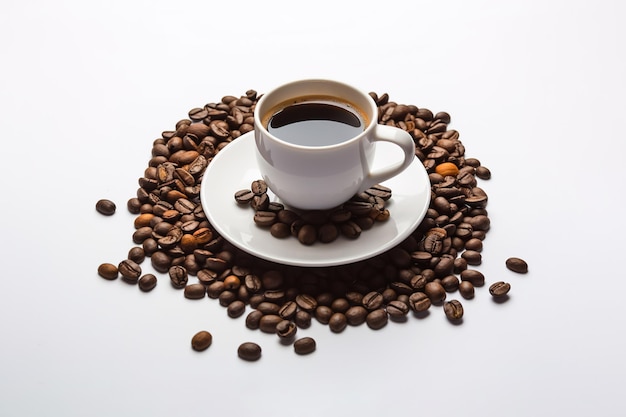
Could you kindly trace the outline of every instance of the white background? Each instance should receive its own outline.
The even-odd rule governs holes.
[[[0,10],[0,155],[3,175],[0,210],[0,416],[193,416],[220,415],[255,416],[416,415],[503,416],[624,415],[623,390],[626,383],[623,244],[624,136],[626,53],[625,7],[621,1],[330,1],[298,2],[242,1],[65,1],[3,0]],[[100,262],[120,262],[132,246],[133,216],[124,210],[150,157],[151,142],[187,115],[189,109],[252,89],[263,92],[284,82],[307,77],[326,77],[348,82],[367,91],[387,92],[393,101],[449,112],[470,157],[477,157],[492,170],[493,179],[479,183],[488,192],[491,223],[480,268],[490,282],[505,280],[513,286],[507,303],[493,303],[485,285],[466,306],[463,325],[451,325],[438,307],[426,318],[391,324],[378,332],[361,325],[336,335],[320,324],[298,334],[316,337],[319,350],[302,358],[271,335],[246,329],[243,318],[232,320],[215,300],[188,301],[162,277],[153,292],[144,293],[120,280],[108,282],[95,273]],[[263,345],[263,358],[248,364],[236,358],[237,346],[248,339]],[[204,328],[214,333],[213,346],[202,354],[190,350],[191,335]],[[510,255],[525,258],[531,267],[527,275],[513,274],[503,264]],[[119,204],[114,217],[100,216],[93,207],[101,197]]]

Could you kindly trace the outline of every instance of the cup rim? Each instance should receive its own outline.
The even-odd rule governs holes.
[[[348,146],[360,140],[374,129],[377,122],[377,116],[378,109],[376,103],[370,95],[351,85],[346,83],[330,79],[318,78],[311,78],[292,81],[275,87],[262,95],[259,99],[255,106],[254,118],[255,126],[254,124],[255,135],[257,132],[257,128],[261,130],[264,136],[268,137],[284,146],[302,150],[314,151],[323,151],[337,149]],[[262,123],[263,111],[259,111],[267,99],[285,89],[291,88],[295,85],[302,84],[322,84],[320,83],[332,84],[351,91],[353,94],[358,95],[368,103],[368,108],[363,109],[366,113],[368,123],[364,130],[357,135],[344,141],[335,144],[318,146],[310,146],[291,143],[279,138],[268,131]],[[349,100],[338,95],[334,95],[338,99]],[[324,94],[332,97],[333,94]],[[298,97],[294,94],[293,98]],[[280,102],[287,101],[282,99]]]

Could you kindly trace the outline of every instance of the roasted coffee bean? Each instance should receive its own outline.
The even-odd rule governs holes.
[[[236,292],[229,290],[224,290],[219,294],[218,298],[220,305],[226,307],[230,306],[230,304],[238,300],[238,295]]]
[[[102,263],[98,268],[98,274],[102,277],[106,279],[111,280],[117,279],[118,275],[118,267],[110,263]]]
[[[386,310],[390,318],[396,320],[404,318],[408,314],[409,310],[409,306],[405,303],[401,301],[395,300],[389,302],[386,306]]]
[[[258,310],[262,313],[266,315],[271,314],[279,314],[281,308],[280,305],[273,303],[265,301],[259,304],[256,308]]]
[[[471,269],[466,270],[461,272],[460,275],[461,280],[471,282],[475,287],[479,287],[484,285],[485,279],[484,275],[479,271]]]
[[[480,166],[476,167],[476,176],[481,179],[486,180],[490,179],[491,177],[491,173],[489,169],[483,166]]]
[[[451,292],[456,291],[459,287],[459,280],[456,276],[451,274],[452,275],[448,275],[441,279],[441,284],[447,292]]]
[[[366,320],[368,312],[362,305],[356,305],[351,307],[344,313],[347,319],[348,324],[353,326],[357,326],[363,324]]]
[[[380,308],[369,312],[366,318],[366,323],[369,328],[376,330],[380,329],[386,325],[388,321],[388,314],[384,309]]]
[[[333,313],[329,320],[328,324],[331,331],[335,333],[339,333],[343,331],[346,327],[348,323],[346,315],[342,313],[336,312],[338,313]]]
[[[270,226],[270,232],[273,237],[278,238],[280,239],[289,237],[291,234],[291,230],[289,225],[285,223],[283,223],[277,222],[279,223],[275,223]],[[322,241],[324,240],[319,239]]]
[[[286,320],[290,320],[294,318],[296,315],[297,310],[298,312],[298,306],[295,301],[287,301],[286,303],[282,305],[278,311],[278,315],[284,319]]]
[[[155,275],[153,274],[145,274],[139,278],[138,283],[139,288],[143,291],[146,292],[150,291],[156,287],[157,283],[157,279]]]
[[[451,321],[456,321],[460,320],[463,316],[464,311],[461,303],[457,300],[450,300],[444,304],[444,311],[447,318]]]
[[[279,315],[275,314],[268,314],[263,316],[260,320],[259,325],[260,330],[266,333],[276,333],[276,327],[279,322],[283,320]]]
[[[481,253],[473,250],[465,250],[461,255],[462,258],[466,260],[468,265],[474,265],[472,266],[480,265],[482,262],[482,257]]]
[[[528,265],[526,261],[520,258],[515,257],[511,257],[507,259],[505,263],[507,268],[512,271],[515,272],[519,273],[524,274],[528,272]]]
[[[470,281],[461,281],[459,284],[459,291],[462,297],[466,299],[471,299],[473,298],[475,293],[474,286]]]
[[[141,247],[134,247],[129,250],[128,255],[128,259],[132,260],[138,264],[142,263],[145,259],[145,252],[143,248]]]
[[[188,280],[188,273],[186,269],[182,266],[178,265],[173,265],[175,266],[170,267],[168,271],[171,283],[174,288],[180,289],[184,288],[187,284]]]
[[[253,310],[247,315],[246,320],[246,327],[250,329],[254,330],[258,329],[260,325],[260,321],[263,316],[263,313],[257,310]]]
[[[118,271],[125,281],[132,283],[136,283],[141,275],[142,270],[140,266],[135,262],[129,259],[122,261],[118,266]]]
[[[297,303],[298,307],[305,311],[310,312],[314,311],[317,307],[317,300],[313,296],[306,294],[301,294],[297,296],[296,297],[295,302]]]
[[[499,281],[494,283],[489,287],[489,291],[491,295],[495,298],[498,298],[506,296],[510,290],[511,287],[510,284],[502,281]]]
[[[298,310],[295,316],[295,322],[298,327],[304,329],[309,328],[311,325],[311,315],[308,311]]]
[[[240,345],[237,352],[239,357],[240,358],[247,361],[255,361],[261,358],[262,350],[258,344],[251,342],[245,342]]]
[[[237,203],[242,204],[250,204],[253,199],[255,195],[251,190],[247,189],[243,189],[236,192],[234,196]]]
[[[195,284],[186,285],[184,289],[184,294],[185,298],[192,299],[200,299],[205,297],[206,293],[206,288],[203,284],[199,283],[193,283]]]
[[[424,289],[424,293],[428,296],[430,300],[433,304],[437,304],[443,302],[446,298],[446,292],[443,286],[438,282],[434,281],[426,284]]]
[[[330,320],[332,315],[334,314],[333,310],[328,306],[321,305],[316,308],[314,314],[315,318],[321,323],[324,324],[328,324]]]
[[[255,212],[253,219],[255,224],[261,227],[270,227],[276,222],[277,216],[275,212],[267,211],[262,211],[260,210]]]
[[[375,291],[373,291],[364,295],[362,300],[362,304],[366,309],[371,311],[377,309],[381,307],[383,303],[383,298],[382,294]]]
[[[283,343],[290,343],[295,338],[297,331],[297,327],[295,323],[289,320],[281,320],[276,326],[276,333]]]
[[[194,350],[199,351],[203,351],[207,349],[212,343],[212,334],[207,331],[200,331],[193,336],[191,341],[191,345]]]
[[[244,314],[246,307],[245,303],[243,301],[239,300],[235,300],[228,304],[227,309],[227,315],[232,318],[235,318],[239,317]]]
[[[427,294],[418,291],[413,293],[409,296],[409,306],[414,312],[418,313],[423,312],[429,309],[431,305],[431,301]]]
[[[109,216],[114,214],[116,210],[116,206],[114,202],[110,200],[106,199],[102,199],[96,202],[96,209],[99,213],[104,215]]]
[[[316,350],[316,343],[314,339],[310,337],[304,337],[299,339],[294,342],[294,350],[296,354],[303,355],[310,354]]]
[[[313,225],[309,224],[305,224],[298,230],[297,237],[300,242],[305,245],[312,245],[316,242],[317,238],[317,231]]]

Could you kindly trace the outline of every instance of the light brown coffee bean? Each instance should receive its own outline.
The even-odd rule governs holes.
[[[98,274],[102,277],[106,279],[111,280],[117,279],[118,275],[118,267],[110,263],[102,263],[98,268]]]

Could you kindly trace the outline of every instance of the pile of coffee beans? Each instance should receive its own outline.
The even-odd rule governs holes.
[[[174,129],[166,131],[152,143],[152,156],[139,183],[136,195],[128,200],[127,209],[136,216],[132,238],[137,246],[130,249],[127,258],[117,264],[105,263],[98,268],[98,274],[109,280],[122,276],[125,281],[147,291],[154,289],[158,280],[154,274],[142,274],[140,263],[148,256],[155,270],[168,276],[172,287],[179,290],[189,299],[216,299],[233,319],[245,315],[245,326],[276,335],[282,343],[293,344],[296,354],[312,353],[317,347],[312,338],[297,338],[298,330],[309,327],[313,319],[328,326],[331,332],[341,332],[351,326],[366,325],[372,329],[381,329],[391,321],[404,321],[410,315],[421,317],[433,306],[442,307],[447,318],[458,323],[463,316],[463,306],[454,294],[468,300],[475,296],[475,288],[485,285],[485,275],[471,267],[481,265],[483,242],[490,228],[490,220],[486,208],[488,197],[477,181],[490,178],[491,173],[478,159],[467,157],[457,130],[449,129],[450,115],[445,112],[434,113],[427,109],[390,101],[388,95],[370,94],[379,107],[379,123],[400,127],[410,133],[415,143],[415,154],[427,170],[431,184],[431,201],[426,216],[414,232],[397,246],[370,259],[346,265],[314,268],[305,268],[279,264],[257,258],[237,248],[222,238],[207,220],[198,196],[206,167],[222,149],[242,135],[253,130],[253,115],[258,96],[256,91],[250,90],[240,97],[229,96],[189,111],[188,117],[176,123]],[[234,195],[238,201],[262,201],[266,186],[258,180],[248,189]],[[257,360],[261,354],[260,346],[248,341],[240,346],[238,354],[244,360]],[[392,193],[383,187],[375,187],[372,193],[380,213],[385,213],[383,202]],[[197,350],[207,349],[213,337],[201,332],[192,339],[192,347]],[[494,297],[505,297],[510,289],[509,283],[497,282],[489,287]],[[258,223],[267,226],[275,216],[259,209],[254,215]],[[524,273],[528,266],[518,258],[507,261],[507,268]],[[107,203],[97,205],[103,214],[112,213],[113,206]],[[309,238],[300,235],[301,226],[297,234],[301,243],[309,244]],[[318,240],[322,234],[319,228],[313,233]]]
[[[248,205],[254,209],[253,221],[260,227],[268,229],[272,236],[278,238],[295,237],[301,244],[312,245],[317,242],[330,243],[334,241],[341,235],[351,239],[357,239],[363,231],[372,228],[376,222],[382,222],[388,220],[390,216],[389,210],[385,208],[385,202],[391,198],[392,192],[390,188],[378,184],[354,196],[348,201],[336,208],[329,210],[305,210],[297,211],[286,208],[283,204],[270,201],[267,184],[262,180],[252,181],[251,188],[237,191],[234,196],[236,202],[242,205]]]

